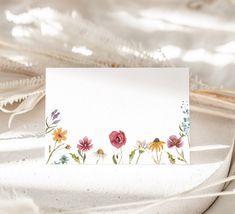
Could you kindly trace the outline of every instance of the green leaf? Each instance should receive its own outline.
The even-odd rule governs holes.
[[[129,157],[129,162],[131,165],[131,162],[133,159],[135,155],[136,150],[134,150],[130,152]]]
[[[171,164],[175,164],[176,161],[174,157],[171,153],[167,152],[168,158]]]
[[[80,163],[80,159],[76,154],[70,153],[69,153],[74,161],[78,163],[79,165]]]
[[[184,162],[184,159],[183,159],[179,157],[177,159]]]
[[[184,131],[181,126],[180,124],[179,127],[179,128],[181,132],[185,132]]]
[[[112,159],[115,165],[116,163],[117,165],[117,161],[114,154],[112,157]]]

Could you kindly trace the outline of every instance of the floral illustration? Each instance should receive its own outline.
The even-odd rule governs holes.
[[[183,119],[180,125],[179,124],[180,133],[179,133],[181,137],[187,136],[188,138],[189,136],[190,125],[189,116],[189,106],[188,102],[183,101],[181,107],[183,118]]]
[[[61,119],[61,115],[58,109],[51,112],[50,116],[46,118],[46,122],[45,131],[51,142],[49,142],[47,159],[46,163],[59,164],[66,164],[71,162],[79,164],[90,164],[88,163],[101,164],[105,159],[108,160],[114,164],[124,164],[126,154],[128,159],[127,163],[132,164],[140,164],[140,162],[148,161],[156,164],[165,163],[175,164],[179,162],[187,163],[184,152],[189,138],[189,106],[187,102],[182,102],[181,108],[182,116],[182,120],[176,128],[176,134],[169,133],[169,137],[165,136],[166,137],[156,138],[152,141],[146,140],[137,140],[132,149],[128,150],[129,147],[125,146],[127,143],[127,138],[125,132],[120,130],[118,131],[112,131],[104,140],[104,142],[110,142],[111,146],[114,147],[114,153],[109,155],[105,147],[106,143],[98,147],[94,139],[94,144],[91,138],[86,136],[78,140],[78,143],[72,144],[67,143],[69,140],[68,131],[59,126]],[[92,151],[93,157],[87,154]],[[95,146],[97,150],[93,150]],[[145,137],[151,137],[150,135]]]
[[[121,147],[126,144],[126,137],[124,132],[122,131],[112,131],[109,136],[110,141],[113,146],[120,150],[121,151],[117,154],[114,154],[112,157],[112,159],[115,165],[116,164],[120,164],[122,160],[122,149]]]
[[[182,142],[182,137],[179,137],[179,138],[175,135],[171,135],[167,141],[167,145],[169,149],[170,148],[176,146],[178,148],[182,147],[184,144],[183,140]]]
[[[180,137],[178,137],[175,135],[171,135],[167,141],[167,145],[169,149],[174,148],[178,155],[177,159],[182,162],[187,163],[186,159],[185,158],[184,152],[182,148],[184,145],[184,143],[183,138],[187,138],[189,143],[189,130],[190,126],[189,117],[189,106],[188,102],[183,101],[181,106],[182,114],[182,121],[179,126],[179,133]],[[168,152],[168,158],[170,162],[171,163],[175,163],[175,159],[172,154]]]
[[[60,121],[59,117],[60,113],[57,109],[55,110],[51,113],[51,114],[49,118],[46,118],[46,134],[49,133],[54,130],[57,126],[57,125]]]
[[[186,159],[185,159],[183,150],[179,151],[179,148],[183,147],[184,143],[182,139],[182,137],[178,137],[174,135],[171,135],[167,141],[167,144],[168,148],[172,148],[175,147],[176,151],[178,154],[179,155],[178,160],[182,161],[183,162],[187,163]]]
[[[171,153],[167,152],[169,162],[172,164],[175,164],[176,163],[176,159],[175,158]]]
[[[69,153],[72,158],[76,163],[81,164],[79,156],[73,153]]]
[[[152,157],[154,161],[156,164],[160,164],[162,156],[162,151],[165,144],[165,142],[159,140],[159,138],[155,138],[153,142],[149,143],[149,145],[148,146],[151,151],[156,153],[156,154],[155,158],[153,154],[153,157]]]
[[[82,139],[84,140],[79,140],[79,144],[77,144],[78,151],[79,150],[83,152],[90,151],[88,150],[92,149],[93,145],[91,144],[92,140],[90,138],[89,140],[87,136],[86,136]]]
[[[92,139],[89,139],[86,135],[84,138],[79,140],[79,142],[76,147],[77,147],[77,154],[73,153],[69,153],[72,158],[76,163],[80,164],[82,164],[80,163],[85,164],[85,163],[87,156],[86,152],[87,152],[93,148]]]
[[[67,135],[67,130],[63,130],[62,128],[58,128],[52,133],[53,137],[54,144],[53,149],[50,145],[49,148],[49,155],[46,163],[48,164],[51,158],[54,153],[60,150],[65,149],[69,150],[71,147],[70,145],[62,142],[62,141],[66,141],[67,140],[66,133]]]
[[[66,155],[62,155],[60,159],[59,158],[59,162],[54,161],[54,164],[67,164],[69,160],[67,156]]]
[[[94,154],[97,159],[96,164],[98,164],[100,160],[102,160],[108,155],[103,151],[104,150],[100,148],[100,149],[97,150]]]
[[[92,139],[88,139],[88,138],[86,135],[84,138],[79,140],[79,144],[77,144],[78,154],[81,158],[82,159],[82,163],[85,164],[86,158],[87,157],[86,152],[92,149],[93,145],[91,142],[92,142]]]
[[[110,141],[112,145],[118,149],[122,147],[122,146],[126,144],[126,137],[124,132],[122,131],[116,132],[118,131],[112,131],[109,136]]]
[[[67,130],[62,130],[62,128],[59,128],[55,130],[54,131],[52,134],[54,136],[53,139],[55,141],[58,143],[61,143],[62,141],[66,141],[67,137],[66,139]]]
[[[138,140],[136,144],[136,145],[135,149],[130,152],[129,157],[129,163],[130,165],[135,156],[136,152],[138,152],[138,155],[136,161],[136,163],[137,165],[142,154],[146,152],[148,148],[148,143],[147,145],[146,141],[140,141]]]

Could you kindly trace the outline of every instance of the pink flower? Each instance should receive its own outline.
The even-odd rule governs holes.
[[[182,147],[184,145],[184,141],[183,143],[181,136],[179,139],[176,135],[171,135],[167,141],[167,144],[168,148],[171,148],[175,146],[178,148]]]
[[[89,140],[87,136],[86,136],[82,139],[84,140],[79,140],[79,144],[77,144],[77,148],[80,150],[85,152],[90,150],[91,148],[92,150],[93,145],[91,144],[92,140],[90,138]]]
[[[110,141],[113,146],[119,149],[120,148],[124,145],[126,144],[126,137],[124,132],[122,131],[116,132],[118,131],[112,131],[109,136]]]

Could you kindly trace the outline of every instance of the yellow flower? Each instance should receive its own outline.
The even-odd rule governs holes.
[[[154,141],[148,144],[148,148],[152,151],[156,150],[154,151],[159,152],[162,150],[163,150],[163,149],[165,142],[161,141],[160,141],[157,137]]]
[[[51,134],[54,135],[53,140],[59,143],[63,142],[61,141],[66,141],[67,140],[66,133],[67,135],[67,130],[62,130],[62,128],[57,128],[59,129],[53,130],[55,131]]]

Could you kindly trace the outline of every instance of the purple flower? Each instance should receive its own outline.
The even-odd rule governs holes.
[[[183,143],[181,136],[179,139],[176,135],[171,135],[167,141],[167,144],[168,148],[171,148],[175,146],[178,148],[182,147],[184,145],[184,141]]]
[[[55,122],[54,120],[52,124],[54,125],[57,125],[60,121],[61,120],[55,120]]]
[[[54,113],[54,116],[52,118],[53,120],[57,119],[60,114],[58,111],[55,115]]]
[[[52,117],[59,111],[57,109],[55,110],[51,113],[51,117]]]

